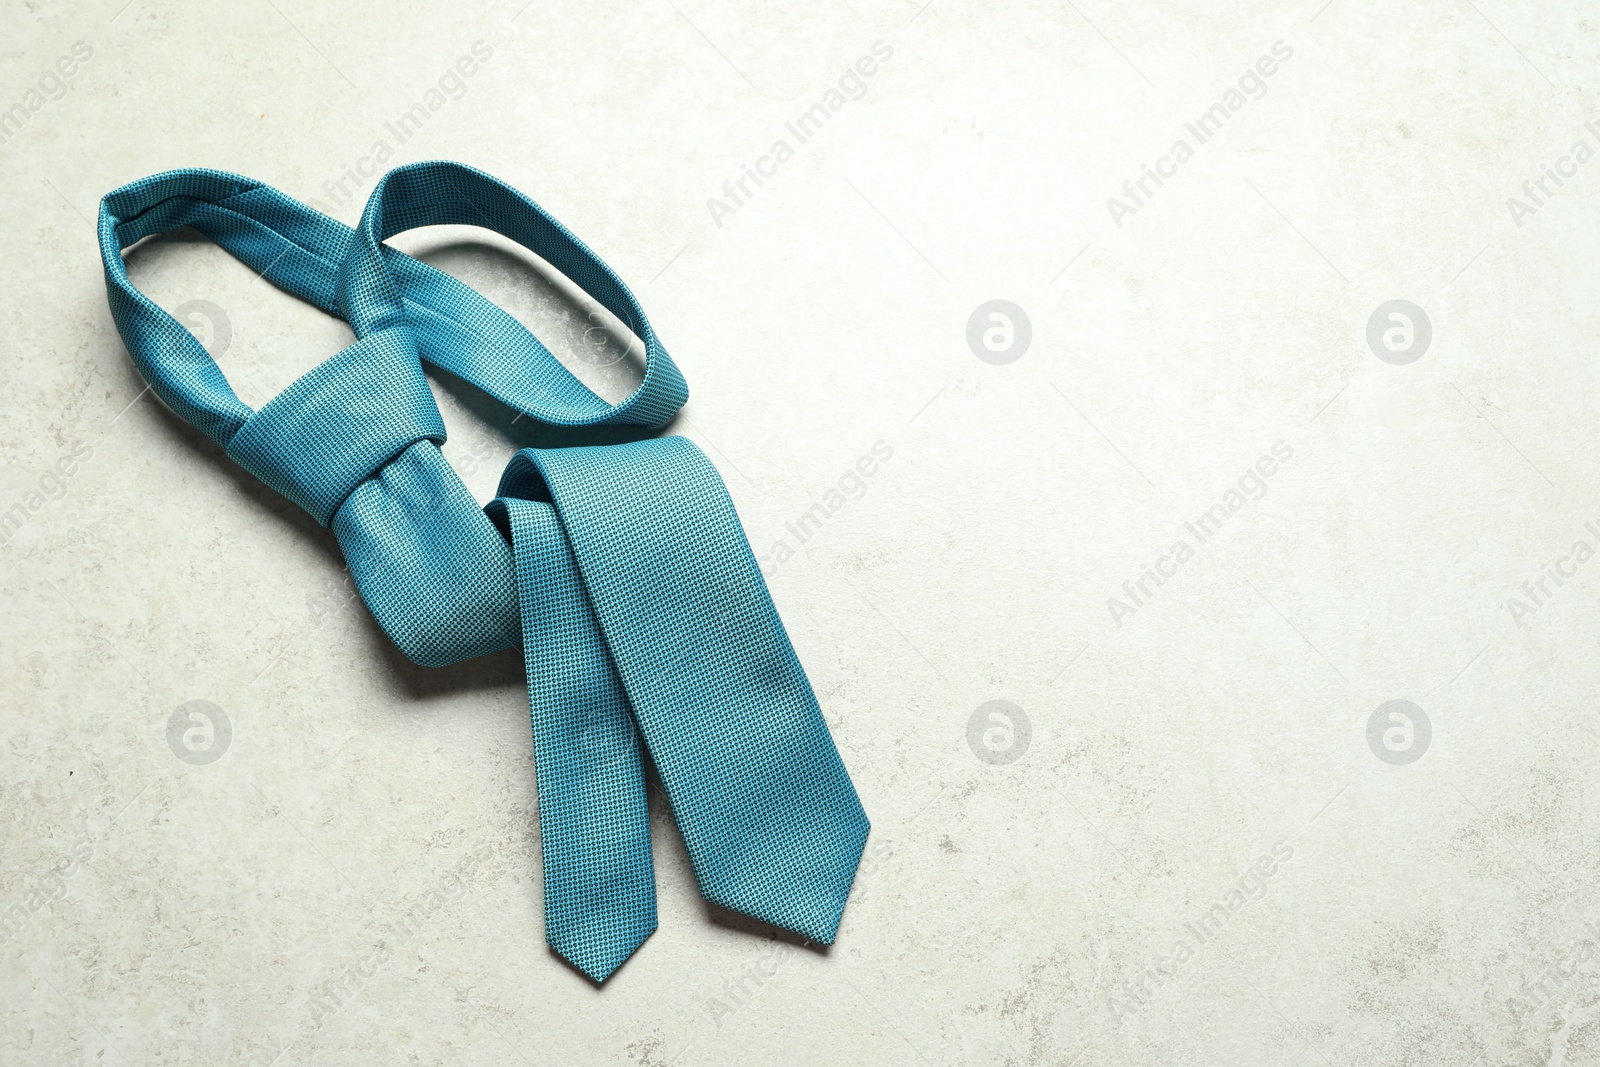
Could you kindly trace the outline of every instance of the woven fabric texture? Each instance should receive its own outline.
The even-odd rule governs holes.
[[[535,747],[548,944],[596,982],[605,980],[657,926],[644,761],[656,767],[705,899],[826,944],[833,941],[870,827],[762,578],[720,475],[694,444],[677,436],[602,447],[521,450],[507,466],[496,499],[481,509],[438,449],[446,434],[422,365],[455,374],[524,414],[551,425],[663,425],[687,400],[686,384],[626,286],[592,251],[529,199],[493,177],[461,164],[434,161],[394,169],[379,182],[354,230],[254,180],[207,169],[172,171],[128,184],[102,199],[99,234],[111,313],[135,363],[162,401],[226,449],[233,459],[333,531],[368,609],[398,647],[415,662],[432,667],[522,645]],[[198,229],[278,287],[350,322],[358,341],[300,378],[257,412],[240,401],[200,342],[128,281],[122,251],[142,239],[185,225]],[[538,253],[627,325],[645,346],[645,376],[630,397],[610,405],[583,385],[517,320],[461,282],[383,244],[409,228],[442,224],[483,225]]]

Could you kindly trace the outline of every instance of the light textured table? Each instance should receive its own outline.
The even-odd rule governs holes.
[[[1600,1063],[1600,738],[1594,694],[1600,685],[1600,392],[1592,370],[1600,319],[1600,20],[1585,4],[1497,1],[1118,4],[823,3],[798,10],[677,0],[591,5],[40,0],[0,15],[0,188],[4,188],[0,677],[0,1062],[12,1064],[1284,1064]],[[441,156],[473,163],[521,187],[600,252],[635,289],[694,392],[677,423],[721,468],[875,828],[836,945],[817,953],[707,914],[665,807],[655,804],[661,929],[599,990],[544,948],[530,728],[515,655],[433,672],[406,665],[350,594],[332,538],[144,393],[107,314],[92,220],[109,188],[168,167],[207,165],[249,174],[352,223],[382,166]],[[347,328],[272,288],[197,236],[177,234],[131,253],[133,279],[209,343],[245,402],[257,405],[348,341]],[[505,243],[450,230],[398,242],[504,301],[609,396],[628,389],[627,365],[583,360],[583,310]],[[552,438],[446,383],[435,383],[452,437],[445,451],[482,500],[514,448]]]

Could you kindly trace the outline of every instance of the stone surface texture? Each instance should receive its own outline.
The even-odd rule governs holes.
[[[1600,12],[1570,0],[977,3],[407,2],[28,0],[0,13],[1,348],[0,526],[0,1063],[53,1065],[986,1064],[1092,1067],[1235,1064],[1348,1067],[1600,1064],[1599,727],[1600,545]],[[105,191],[155,171],[201,164],[250,174],[351,223],[384,167],[427,158],[461,159],[516,184],[595,248],[635,290],[694,393],[675,424],[720,466],[874,827],[836,945],[816,952],[706,910],[664,804],[654,804],[661,929],[600,989],[545,949],[531,740],[515,654],[432,672],[405,663],[353,596],[332,538],[145,393],[107,313],[92,219]],[[129,252],[133,279],[209,344],[245,402],[257,406],[351,339],[347,328],[267,284],[194,233],[177,233]],[[404,235],[396,243],[501,300],[607,396],[627,393],[630,363],[593,357],[583,301],[509,243],[454,228]],[[453,463],[483,501],[515,448],[563,441],[451,381],[436,381]]]

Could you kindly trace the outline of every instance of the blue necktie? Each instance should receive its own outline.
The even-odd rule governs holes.
[[[687,388],[629,290],[598,257],[533,202],[489,175],[455,163],[432,162],[395,169],[377,185],[355,230],[248,178],[206,169],[175,170],[128,184],[103,198],[98,230],[112,315],[137,367],[167,405],[214,440],[236,461],[333,531],[368,609],[398,647],[416,663],[437,667],[522,644],[532,718],[544,873],[547,941],[557,953],[598,982],[609,976],[657,926],[644,771],[647,757],[657,769],[705,899],[827,945],[833,941],[869,826],[715,468],[693,443],[676,436],[618,445],[520,450],[504,471],[496,499],[481,509],[438,449],[446,434],[421,364],[451,372],[526,415],[554,426],[663,425],[687,399]],[[242,403],[198,340],[129,283],[121,251],[143,238],[186,225],[196,228],[278,287],[349,321],[358,341],[297,380],[257,412]],[[383,244],[398,232],[439,223],[485,226],[513,239],[554,265],[635,332],[645,347],[645,377],[632,395],[612,406],[585,387],[520,323],[465,284]]]

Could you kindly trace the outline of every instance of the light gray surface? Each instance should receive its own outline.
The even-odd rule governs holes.
[[[0,908],[13,924],[0,949],[0,1062],[47,1064],[1241,1064],[1600,1063],[1600,893],[1595,885],[1598,563],[1559,563],[1577,540],[1600,548],[1600,394],[1593,377],[1600,159],[1536,204],[1522,188],[1581,141],[1600,147],[1600,20],[1581,4],[1511,2],[1162,4],[825,4],[794,13],[695,2],[427,4],[53,2],[6,7],[0,107],[10,107],[80,40],[93,54],[1,149],[6,434],[0,506],[23,519],[3,548]],[[333,541],[146,396],[107,316],[91,221],[104,191],[169,166],[240,170],[353,222],[372,180],[336,183],[381,138],[398,162],[445,156],[481,166],[525,190],[592,245],[632,284],[694,390],[678,426],[719,463],[875,828],[832,952],[797,950],[708,918],[665,812],[656,813],[661,929],[602,991],[544,949],[529,726],[515,657],[432,673],[402,663],[345,587]],[[134,279],[211,341],[245,401],[257,404],[343,344],[349,332],[181,234],[132,256]],[[577,335],[514,257],[425,233],[405,239],[579,352]],[[453,461],[483,499],[522,432],[441,390]],[[968,317],[995,298],[1024,309],[1033,337],[1021,359],[998,365],[968,349]],[[1368,317],[1397,298],[1427,313],[1432,344],[1407,366],[1368,350]],[[893,54],[806,144],[785,130],[880,40]],[[1186,129],[1280,41],[1293,52],[1205,145]],[[404,144],[387,128],[481,40],[491,53]],[[1187,529],[1279,443],[1293,455],[1203,543]],[[202,765],[168,720],[197,699],[228,716],[228,749]],[[1180,137],[1195,154],[1121,219],[1106,204]],[[729,214],[707,204],[782,137],[794,153]],[[1005,763],[1005,722],[977,709],[1007,700],[1032,724],[1027,750]],[[1193,553],[1134,601],[1122,591],[1182,539]],[[839,505],[803,544],[788,529],[844,479]],[[1394,699],[1421,707],[1410,750],[1403,722],[1368,719]],[[858,491],[846,475],[881,440],[893,454]],[[1529,592],[1552,561],[1575,576]]]

